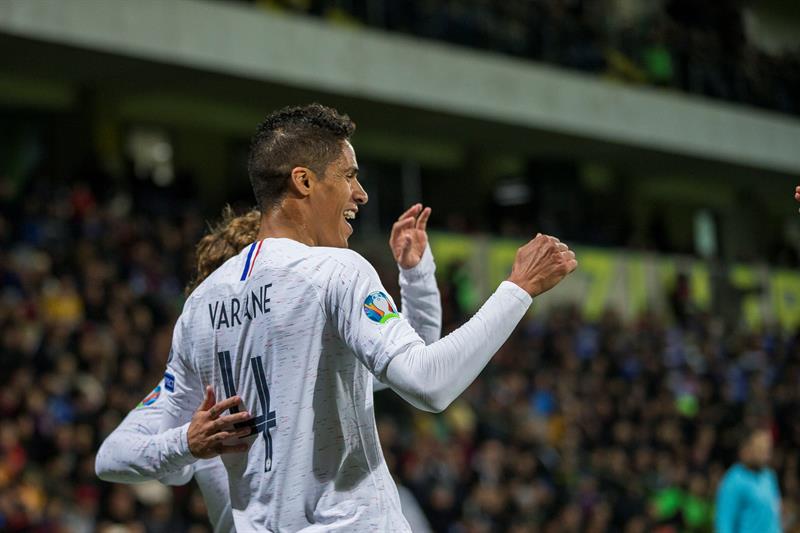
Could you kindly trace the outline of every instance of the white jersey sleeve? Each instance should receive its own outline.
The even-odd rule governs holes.
[[[436,268],[431,248],[427,246],[420,261],[414,268],[404,269],[398,265],[400,271],[399,276],[399,282],[401,294],[401,310],[404,316],[427,345],[439,340],[441,335],[442,317],[441,299],[435,276]]]
[[[96,456],[95,469],[99,478],[105,481],[120,483],[137,483],[156,479],[168,485],[182,485],[188,483],[193,474],[192,466],[179,467],[165,462],[165,458],[180,452],[181,440],[186,438],[184,427],[175,428],[159,433],[164,400],[164,381],[162,380],[125,418],[119,426],[103,441]]]
[[[475,315],[463,325],[442,339],[428,346],[413,346],[391,358],[383,381],[405,399],[419,408],[436,412],[442,411],[471,384],[496,352],[508,338],[531,304],[532,298],[527,292],[511,282],[504,281]]]
[[[509,336],[530,306],[532,299],[529,294],[513,283],[503,282],[477,313],[466,323],[446,337],[426,346],[407,320],[397,313],[396,308],[380,282],[374,268],[358,254],[351,252],[340,256],[340,266],[332,272],[326,303],[326,312],[339,331],[340,337],[366,367],[382,382],[388,385],[411,404],[423,410],[438,412],[445,408],[470,385]]]
[[[404,269],[398,263],[401,300],[401,310],[403,315],[426,344],[434,343],[441,337],[442,315],[441,297],[435,278],[435,264],[430,246],[427,246],[419,263],[410,269]],[[376,378],[373,382],[373,391],[377,392],[390,388]]]
[[[105,481],[117,483],[135,483],[156,480],[167,485],[185,485],[194,476],[204,497],[208,514],[214,533],[230,533],[235,531],[230,504],[227,473],[219,457],[198,461],[191,465],[185,466],[171,473],[166,473],[169,469],[163,460],[181,447],[178,439],[185,438],[179,428],[168,429],[162,433],[158,432],[161,425],[165,398],[164,379],[126,417],[123,421],[103,442],[96,456],[95,469],[99,478]]]
[[[191,464],[197,460],[190,452],[187,437],[188,425],[195,411],[201,404],[203,400],[203,387],[199,377],[187,355],[190,351],[188,346],[184,346],[183,314],[176,323],[173,333],[172,345],[167,363],[167,367],[164,377],[164,394],[165,398],[159,431],[161,432],[180,427],[184,428],[178,446],[171,455],[164,458],[164,468],[182,467]]]
[[[376,271],[366,260],[357,253],[346,250],[338,254],[338,263],[332,270],[324,301],[325,312],[338,332],[340,337],[355,355],[373,375],[380,379],[392,357],[414,345],[424,346],[424,342],[407,320],[401,317],[394,302],[382,284]]]

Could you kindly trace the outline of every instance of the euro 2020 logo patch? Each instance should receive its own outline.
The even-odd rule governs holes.
[[[386,294],[380,291],[375,291],[368,295],[364,302],[364,312],[369,319],[380,324],[382,324],[391,319],[399,316]]]
[[[159,385],[152,390],[150,394],[149,394],[137,405],[137,409],[147,407],[153,404],[159,398],[161,390],[161,386]]]

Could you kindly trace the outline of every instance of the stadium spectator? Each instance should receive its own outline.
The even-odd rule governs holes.
[[[748,432],[743,438],[740,450],[739,461],[726,472],[717,491],[717,503],[715,528],[718,533],[742,533],[756,531],[767,533],[777,533],[782,532],[780,510],[780,492],[775,471],[769,468],[772,452],[772,436],[766,429],[758,429]]]
[[[797,96],[800,85],[800,55],[796,49],[772,56],[758,50],[747,39],[743,21],[743,3],[735,1],[714,2],[702,7],[690,0],[660,0],[632,10],[637,16],[626,16],[621,2],[598,0],[455,0],[436,2],[429,0],[360,2],[333,0],[252,0],[257,6],[322,17],[334,24],[362,24],[471,47],[509,54],[597,74],[605,74],[631,82],[678,88],[687,92],[734,101],[794,114],[800,113],[800,101]]]

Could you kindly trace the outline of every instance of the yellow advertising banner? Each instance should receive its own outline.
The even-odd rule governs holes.
[[[737,305],[735,317],[751,328],[777,324],[784,328],[794,328],[800,326],[800,273],[774,270],[761,266],[737,264],[728,267],[712,264],[690,257],[671,256],[587,247],[574,247],[580,267],[555,290],[537,298],[534,307],[540,310],[555,305],[571,304],[579,305],[587,319],[594,320],[610,309],[627,319],[633,319],[646,311],[671,316],[670,301],[680,275],[685,276],[690,306],[698,312],[715,312],[713,295],[723,293],[729,297],[726,301],[720,298],[719,305]],[[521,241],[436,233],[430,237],[440,274],[448,271],[448,265],[454,262],[466,266],[478,295],[474,305],[479,305],[509,273]]]

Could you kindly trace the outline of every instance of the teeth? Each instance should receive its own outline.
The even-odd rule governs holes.
[[[356,218],[356,214],[355,211],[351,210],[347,210],[345,211],[344,212],[344,217],[349,220],[351,220]]]

